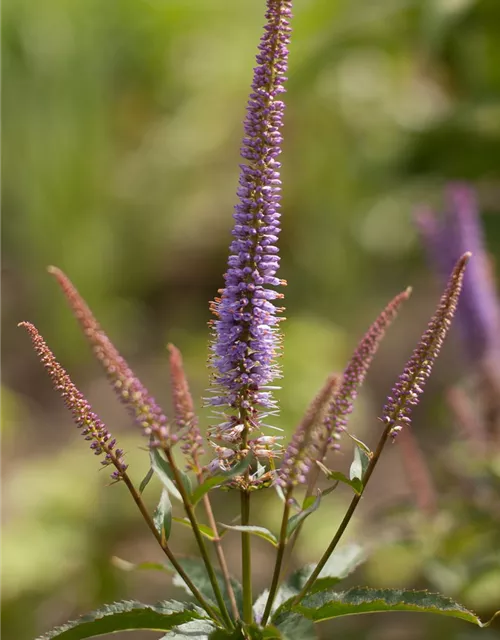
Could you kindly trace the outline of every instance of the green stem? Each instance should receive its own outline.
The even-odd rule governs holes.
[[[241,532],[242,556],[242,575],[243,597],[243,619],[246,624],[251,624],[253,620],[252,604],[253,600],[252,595],[251,551],[251,538],[248,532]],[[241,522],[243,526],[248,526],[250,518],[250,494],[245,490],[240,491],[241,499]]]
[[[205,543],[201,533],[195,513],[189,497],[181,478],[176,464],[170,449],[166,448],[164,450],[173,472],[177,488],[182,498],[187,516],[191,524],[193,532],[206,568],[209,579],[211,584],[225,624],[230,628],[235,628],[228,613],[216,575],[209,557]]]
[[[123,472],[122,478],[130,493],[141,513],[145,521],[170,562],[177,572],[181,577],[196,599],[203,608],[214,621],[220,619],[217,613],[206,600],[191,580],[177,560],[168,545],[166,541],[157,530],[151,517],[140,495],[127,474]]]
[[[286,494],[278,545],[276,558],[273,576],[268,598],[266,604],[261,623],[262,627],[265,627],[269,618],[278,587],[280,578],[283,559],[287,541],[287,528],[290,510],[290,501],[292,490],[291,487]]]
[[[209,497],[206,493],[203,497],[203,501],[209,524],[215,534],[215,538],[213,540],[218,558],[221,571],[225,583],[226,589],[230,602],[233,616],[236,621],[240,616],[233,587],[231,583],[230,576],[222,545],[221,539],[219,535],[216,521],[213,512]]]
[[[378,443],[377,447],[370,460],[362,479],[362,488],[360,494],[356,494],[353,498],[346,513],[326,551],[323,555],[309,578],[300,592],[294,600],[293,605],[297,605],[305,596],[315,582],[326,563],[336,547],[347,527],[361,499],[362,495],[379,459],[393,425],[391,423],[386,426]]]

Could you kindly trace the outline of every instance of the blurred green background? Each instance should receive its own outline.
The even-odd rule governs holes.
[[[113,395],[45,266],[55,263],[70,276],[116,345],[168,411],[170,403],[165,344],[170,340],[182,349],[195,397],[201,400],[207,386],[208,302],[222,284],[238,176],[238,150],[255,53],[263,21],[264,0],[5,0],[2,7],[3,63],[3,626],[6,639],[26,640],[105,601],[131,597],[151,602],[180,594],[165,576],[152,573],[124,574],[110,563],[113,555],[135,562],[162,559],[121,486],[109,487],[32,352],[27,336],[15,326],[20,320],[32,320],[127,451],[132,475],[138,481],[148,468],[144,442]],[[342,369],[353,346],[387,300],[411,283],[415,292],[382,348],[353,418],[353,431],[373,444],[381,405],[433,309],[438,291],[412,224],[412,209],[421,202],[442,206],[442,189],[449,179],[467,179],[477,188],[490,251],[500,254],[500,3],[496,0],[296,0],[291,51],[283,161],[282,276],[287,279],[284,372],[280,425],[290,431],[329,371]],[[448,344],[415,420],[415,432],[441,493],[440,513],[429,520],[411,508],[413,500],[397,446],[389,449],[347,538],[379,545],[372,559],[349,583],[438,588],[486,616],[500,604],[499,497],[484,510],[463,503],[459,477],[468,452],[453,448],[461,438],[442,399],[444,388],[466,375],[459,351]],[[443,635],[461,640],[498,637],[454,621],[407,615],[353,617],[324,629],[323,637],[414,640]],[[296,562],[318,558],[347,502],[349,493],[340,490],[329,497],[329,511],[308,523],[309,544],[298,545]],[[274,493],[265,491],[255,499],[254,520],[275,527]],[[255,540],[255,589],[264,587],[269,567],[269,549]],[[217,499],[221,522],[236,514],[236,503],[224,494]],[[231,565],[238,576],[236,536],[225,539]],[[188,554],[185,532],[174,532],[173,547]],[[382,514],[402,503],[410,506],[401,518]],[[352,449],[347,442],[336,464],[348,466]],[[159,489],[151,484],[146,498],[153,508]],[[459,473],[451,473],[443,461],[452,456]]]

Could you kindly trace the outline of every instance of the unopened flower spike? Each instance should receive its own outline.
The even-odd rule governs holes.
[[[105,425],[93,411],[88,401],[72,382],[68,374],[57,361],[50,349],[33,324],[26,322],[22,322],[18,326],[25,328],[30,336],[35,350],[52,381],[55,390],[61,395],[67,408],[72,411],[74,421],[81,430],[81,435],[90,443],[90,447],[95,455],[105,455],[101,463],[104,466],[114,465],[115,470],[111,475],[112,480],[120,480],[127,469],[127,465],[123,459],[123,449],[116,448],[116,441],[107,429]]]
[[[283,488],[289,489],[298,484],[306,483],[313,461],[318,458],[319,451],[322,447],[322,441],[318,438],[322,430],[318,432],[316,428],[323,418],[323,414],[328,404],[339,384],[339,377],[331,374],[318,394],[311,403],[303,419],[295,431],[284,455],[282,463],[277,473],[277,483]]]
[[[410,287],[392,299],[370,327],[356,348],[343,374],[342,381],[338,390],[332,399],[325,417],[324,424],[323,444],[318,458],[321,462],[326,456],[328,449],[339,449],[338,441],[346,426],[348,418],[353,409],[353,403],[357,396],[358,391],[364,380],[368,370],[386,331],[395,318],[403,302],[407,300],[411,294]]]
[[[199,462],[199,457],[203,455],[203,439],[198,424],[198,419],[195,413],[193,401],[186,376],[184,370],[182,356],[179,350],[172,344],[168,344],[173,401],[176,424],[179,431],[179,436],[182,443],[181,448],[188,461],[188,467],[196,473],[201,473],[201,468]]]
[[[463,183],[452,183],[447,190],[447,210],[444,216],[438,216],[432,211],[426,208],[419,209],[414,216],[430,260],[438,273],[441,280],[445,281],[454,264],[465,251],[470,250],[475,257],[467,270],[464,279],[460,305],[457,314],[457,320],[466,352],[471,362],[477,362],[488,356],[496,364],[500,355],[500,309],[489,256],[487,251],[475,194],[472,188]]]
[[[449,330],[455,312],[462,287],[466,266],[472,254],[466,252],[458,261],[454,268],[436,311],[420,341],[414,351],[403,372],[388,398],[382,414],[382,420],[390,429],[390,436],[395,437],[402,427],[411,425],[411,415],[412,407],[418,404],[419,398],[428,379],[435,361],[441,349],[444,340]]]
[[[93,348],[94,354],[105,370],[119,398],[135,420],[144,430],[146,434],[151,436],[151,442],[157,445],[168,446],[176,436],[171,436],[166,417],[154,399],[133,372],[103,331],[85,302],[67,276],[58,268],[52,266],[47,269],[57,280],[69,304],[85,335]]]
[[[210,307],[217,318],[212,323],[214,337],[211,360],[214,371],[213,396],[207,401],[211,406],[227,408],[222,423],[211,430],[212,437],[239,443],[239,456],[244,455],[252,433],[260,430],[260,411],[276,409],[269,384],[281,374],[275,359],[281,347],[277,327],[279,320],[276,314],[281,310],[272,301],[284,297],[272,288],[286,283],[276,276],[279,264],[277,242],[280,231],[279,214],[281,196],[280,165],[277,159],[281,152],[281,133],[284,105],[280,97],[283,92],[287,65],[291,10],[291,0],[268,0],[264,34],[261,39],[244,126],[245,134],[241,150],[244,163],[240,165],[239,202],[235,208],[233,234],[224,287]],[[269,452],[269,447],[259,447],[256,451]]]

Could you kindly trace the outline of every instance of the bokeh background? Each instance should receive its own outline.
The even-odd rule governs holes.
[[[124,573],[111,562],[113,555],[134,562],[162,559],[122,486],[110,487],[48,382],[24,332],[15,327],[20,320],[32,320],[128,452],[132,476],[139,480],[148,469],[144,441],[112,394],[46,266],[55,263],[71,277],[110,336],[152,392],[170,408],[166,345],[170,340],[182,349],[199,407],[207,385],[208,302],[222,284],[238,175],[238,150],[256,47],[263,20],[263,0],[5,0],[3,6],[3,355],[2,419],[3,465],[3,637],[26,640],[103,602],[127,597],[151,601],[180,595],[166,575],[150,572]],[[328,372],[342,369],[353,346],[387,300],[411,283],[415,291],[379,353],[353,418],[353,432],[373,444],[382,403],[434,308],[439,289],[416,234],[411,214],[420,202],[442,208],[442,191],[448,180],[468,180],[477,190],[491,258],[500,254],[500,2],[490,0],[297,0],[291,49],[283,165],[282,276],[287,279],[284,372],[279,425],[290,431]],[[483,509],[466,501],[477,478],[468,466],[469,453],[444,401],[444,388],[468,376],[456,336],[450,339],[416,419],[414,431],[440,496],[437,515],[419,513],[397,445],[389,448],[346,538],[371,545],[372,558],[348,583],[440,589],[487,617],[500,603],[499,490]],[[323,629],[323,636],[371,640],[397,638],[495,638],[499,631],[477,631],[462,622],[409,615],[351,617]],[[348,492],[338,489],[322,516],[312,515],[294,562],[317,559],[348,501]],[[276,527],[275,496],[271,490],[255,498],[254,519]],[[254,540],[255,584],[261,589],[269,572],[270,549]],[[221,522],[236,515],[236,501],[224,494],[215,500]],[[239,573],[236,535],[225,540],[234,574]],[[173,531],[173,548],[189,554],[185,531]],[[335,464],[346,469],[353,453],[347,441]],[[160,488],[152,482],[145,497],[153,509]]]

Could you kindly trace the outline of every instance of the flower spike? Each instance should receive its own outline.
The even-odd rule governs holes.
[[[419,397],[423,392],[423,388],[430,375],[435,361],[438,356],[456,310],[463,282],[466,266],[472,254],[466,252],[457,262],[452,272],[436,311],[420,341],[414,351],[403,372],[388,398],[382,414],[382,421],[390,428],[390,435],[394,438],[403,426],[411,425],[411,413],[412,407],[418,404]]]
[[[57,361],[50,349],[33,324],[26,322],[22,322],[17,326],[24,327],[30,336],[35,350],[51,379],[55,390],[59,392],[66,405],[72,412],[74,421],[81,430],[81,435],[91,443],[90,447],[96,455],[105,454],[104,460],[100,463],[104,466],[114,465],[115,469],[111,476],[113,480],[120,480],[127,469],[127,465],[123,460],[123,450],[115,447],[116,441],[107,429],[105,425],[93,411],[88,401],[72,382],[68,374]]]
[[[201,473],[201,468],[199,462],[199,457],[204,454],[203,447],[203,441],[196,416],[192,397],[184,370],[182,356],[179,350],[172,344],[168,344],[172,389],[174,410],[177,427],[181,431],[180,438],[183,443],[181,448],[188,460],[188,467],[197,473]]]
[[[356,348],[343,374],[342,382],[338,391],[332,399],[324,421],[325,429],[325,441],[319,459],[323,460],[329,448],[335,449],[339,446],[337,442],[345,429],[348,418],[353,408],[353,403],[357,396],[358,390],[365,378],[368,370],[387,329],[395,318],[403,302],[407,300],[411,294],[411,287],[408,288],[393,298],[371,326]]]
[[[163,446],[169,445],[170,437],[166,416],[153,398],[132,371],[103,331],[87,305],[67,276],[58,268],[52,266],[47,269],[57,280],[69,304],[85,335],[93,348],[94,354],[105,370],[119,398],[135,420],[144,430],[147,435],[151,435],[154,442]]]
[[[313,459],[318,459],[318,450],[322,444],[318,437],[323,430],[318,433],[315,429],[320,421],[327,405],[338,387],[340,380],[338,376],[331,374],[318,394],[311,403],[303,419],[297,428],[285,452],[282,463],[277,475],[277,483],[283,488],[291,488],[295,485],[306,483]]]
[[[251,431],[259,430],[260,417],[258,408],[276,409],[269,385],[281,372],[274,360],[280,348],[280,338],[277,332],[278,319],[275,314],[282,310],[274,306],[273,301],[284,296],[269,287],[287,284],[276,276],[279,264],[277,242],[280,231],[279,214],[281,196],[280,165],[277,159],[281,152],[281,133],[284,105],[279,96],[285,91],[284,86],[287,65],[291,10],[291,0],[267,0],[266,25],[259,47],[244,127],[245,134],[241,151],[245,163],[241,164],[238,193],[239,203],[235,206],[233,236],[224,287],[211,307],[216,319],[212,321],[214,336],[211,360],[214,371],[214,396],[207,402],[213,406],[230,407],[223,421],[241,427],[238,439],[242,449],[246,449],[247,437]],[[215,437],[223,439],[225,434],[216,426],[212,433]]]

